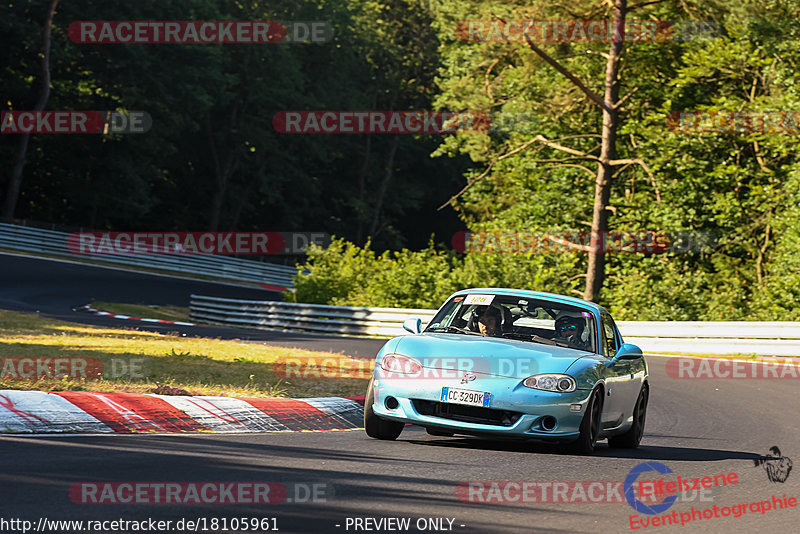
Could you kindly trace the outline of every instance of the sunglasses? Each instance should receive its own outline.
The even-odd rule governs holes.
[[[575,331],[577,330],[577,326],[573,324],[574,325],[567,325],[559,326],[559,330],[562,331]]]

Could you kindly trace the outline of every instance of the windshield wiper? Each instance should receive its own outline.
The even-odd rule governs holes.
[[[437,326],[426,329],[426,331],[442,331],[450,333],[459,333],[471,335],[482,335],[477,332],[473,332],[462,328],[450,325],[451,326]]]

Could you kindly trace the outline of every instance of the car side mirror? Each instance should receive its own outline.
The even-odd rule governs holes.
[[[412,318],[404,321],[403,328],[407,331],[413,334],[419,334],[422,330],[421,318]]]
[[[620,347],[615,355],[611,360],[612,364],[619,361],[630,361],[640,359],[643,357],[642,351],[638,346],[631,344],[626,343]]]

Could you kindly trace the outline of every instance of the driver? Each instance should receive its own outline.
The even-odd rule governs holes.
[[[556,337],[555,340],[564,342],[575,348],[582,350],[589,350],[588,343],[584,342],[582,338],[582,334],[585,327],[584,322],[581,318],[568,316],[561,316],[555,322]]]
[[[500,310],[497,308],[492,306],[488,306],[483,311],[478,318],[478,328],[481,335],[485,336],[500,337],[501,333],[500,325],[502,320]]]

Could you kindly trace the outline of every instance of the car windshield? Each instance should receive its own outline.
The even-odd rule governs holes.
[[[442,307],[426,329],[425,332],[445,332],[457,334],[508,338],[529,342],[548,344],[592,352],[596,352],[597,340],[595,323],[592,313],[576,306],[535,298],[506,295],[471,294],[457,296],[451,299]]]

